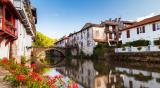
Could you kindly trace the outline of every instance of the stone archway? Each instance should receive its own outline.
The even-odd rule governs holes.
[[[65,57],[65,48],[53,47],[33,47],[33,51],[32,55],[36,57],[38,57],[41,53],[45,51],[54,50],[60,53]]]

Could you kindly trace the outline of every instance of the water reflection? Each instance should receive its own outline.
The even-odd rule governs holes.
[[[71,77],[72,78],[77,81],[81,84],[86,88],[160,88],[160,72],[159,68],[160,66],[156,65],[151,65],[147,64],[147,67],[145,63],[136,64],[124,63],[126,64],[114,63],[110,62],[108,63],[105,61],[96,61],[86,60],[82,61],[75,59],[74,58],[71,62],[71,66],[64,67],[61,71],[64,74]]]

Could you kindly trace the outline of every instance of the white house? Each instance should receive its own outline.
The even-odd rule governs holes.
[[[37,23],[36,7],[35,9],[31,4],[30,0],[13,0],[14,5],[16,8],[19,14],[20,14],[21,20],[18,20],[18,38],[15,43],[14,47],[15,47],[17,52],[14,53],[14,57],[18,58],[18,60],[16,61],[20,62],[21,55],[22,56],[26,56],[28,60],[29,58],[30,60],[31,54],[32,49],[31,51],[32,42],[34,41],[34,40],[36,32],[35,24]]]
[[[81,39],[81,45],[80,49],[87,55],[92,55],[93,54],[94,46],[95,48],[99,41],[100,42],[106,42],[105,27],[103,25],[99,24],[96,24],[89,23],[85,24],[86,25],[82,28],[81,33],[82,38]]]
[[[160,37],[160,15],[156,15],[158,16],[151,17],[143,20],[139,22],[134,23],[133,25],[123,29],[122,30],[121,34],[122,33],[121,37],[122,39],[122,44],[126,44],[125,43],[134,41],[143,39],[144,40],[148,40],[150,41],[150,45],[146,47],[142,47],[141,51],[160,51],[159,47],[154,45],[154,40],[158,40]],[[138,50],[134,47],[129,48],[131,49],[122,50],[122,48],[116,49],[116,52],[139,52],[139,50]]]
[[[14,54],[12,54],[14,51],[14,49],[10,47],[14,47],[13,46],[14,41],[18,38],[17,31],[18,30],[17,25],[17,21],[20,19],[17,11],[13,5],[13,3],[9,0],[5,1],[7,0],[0,0],[0,58],[6,57],[8,58],[12,56]]]
[[[34,39],[36,30],[35,25],[37,21],[36,16],[36,10],[35,8],[31,6],[31,4],[29,0],[0,0],[0,58],[6,57],[9,58],[16,58],[17,62],[20,62],[20,57],[24,55],[29,58],[30,58],[31,54],[31,49],[28,47],[31,47],[33,40]]]
[[[68,38],[69,37],[65,36],[64,37],[57,41],[55,44],[56,47],[63,47],[64,48],[68,46],[66,45],[68,42]]]

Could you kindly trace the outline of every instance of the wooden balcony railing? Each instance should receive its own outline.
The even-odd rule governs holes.
[[[6,20],[5,21],[5,31],[15,37],[17,37],[17,30],[14,25],[10,22]]]

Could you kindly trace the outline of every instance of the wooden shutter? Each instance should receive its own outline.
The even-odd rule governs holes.
[[[128,30],[126,31],[127,35],[127,38],[130,38],[130,31]]]
[[[109,39],[112,39],[112,33],[109,33]]]
[[[137,28],[137,34],[139,34],[139,28]]]
[[[153,25],[152,23],[153,31],[156,31],[156,24],[154,23]]]
[[[143,26],[143,27],[142,30],[143,28],[143,33],[145,33],[145,26]]]

